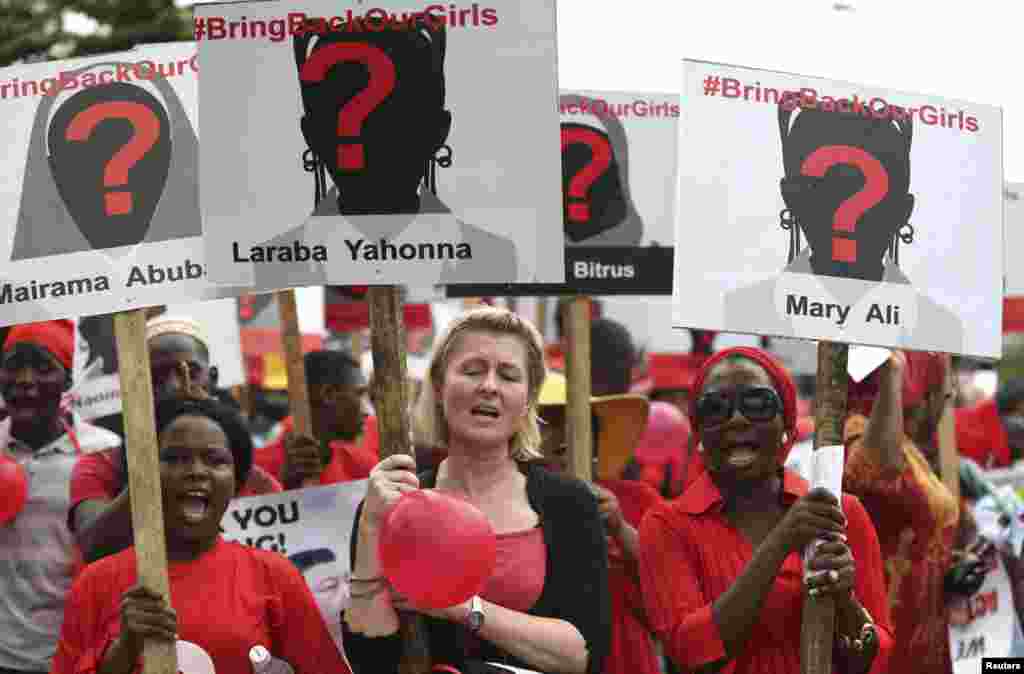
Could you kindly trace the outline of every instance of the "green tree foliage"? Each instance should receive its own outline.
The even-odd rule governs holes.
[[[139,44],[191,40],[190,11],[176,6],[174,0],[0,0],[0,65],[39,59],[75,57],[130,49]],[[99,25],[96,30],[84,36],[67,31],[68,12],[74,12],[94,20]]]

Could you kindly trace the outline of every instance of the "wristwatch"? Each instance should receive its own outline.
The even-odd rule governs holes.
[[[466,619],[466,627],[474,635],[479,633],[483,626],[485,618],[482,601],[479,596],[475,595],[470,599],[470,609]]]

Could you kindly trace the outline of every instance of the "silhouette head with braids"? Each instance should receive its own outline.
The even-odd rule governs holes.
[[[292,37],[302,108],[299,124],[307,146],[302,155],[302,167],[313,175],[313,216],[301,226],[274,238],[272,245],[288,245],[297,238],[309,244],[325,244],[336,258],[348,261],[348,247],[357,240],[418,243],[424,241],[464,243],[470,246],[471,258],[439,261],[423,274],[428,283],[478,282],[489,279],[507,281],[516,278],[518,266],[515,242],[459,220],[438,195],[438,170],[452,165],[455,151],[446,143],[453,124],[453,112],[446,107],[447,85],[444,70],[447,47],[446,26],[428,17],[421,17],[406,24],[371,27],[372,18],[348,31],[345,26],[325,33],[308,32]],[[339,138],[339,113],[364,91],[376,92],[382,100],[363,117],[358,138]],[[302,262],[303,284],[355,283],[369,280],[332,276],[330,270],[342,273],[347,267],[316,262]],[[291,265],[259,265],[254,269],[257,287],[286,287]],[[284,284],[264,280],[274,273],[283,277]]]
[[[778,277],[728,292],[724,302],[726,330],[790,337],[814,338],[830,331],[829,339],[955,351],[963,342],[962,322],[952,311],[915,290],[900,266],[900,244],[913,244],[915,232],[909,221],[916,203],[911,190],[912,123],[910,117],[878,117],[863,113],[800,108],[784,97],[777,110],[784,173],[779,186],[784,207],[779,214],[779,224],[788,234],[787,263]],[[853,231],[835,229],[837,211],[848,199],[864,190],[872,179],[879,188],[878,200],[860,213]]]

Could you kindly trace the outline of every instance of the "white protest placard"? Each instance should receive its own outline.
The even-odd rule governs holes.
[[[680,209],[675,256],[674,326],[957,353],[996,359],[1001,354],[1003,173],[1001,108],[816,78],[687,60],[684,64],[680,149]]]
[[[563,282],[564,266],[560,230],[549,226],[560,218],[555,21],[555,1],[490,0],[486,3],[432,3],[414,0],[381,0],[371,7],[354,0],[291,0],[271,3],[256,0],[195,6],[195,32],[204,73],[200,81],[202,125],[207,135],[199,154],[206,250],[213,282],[265,290],[306,285],[405,284],[417,286],[477,282]]]
[[[73,358],[73,378],[76,396],[73,400],[74,409],[84,421],[121,413],[122,407],[118,357],[112,314],[101,315],[81,317],[76,320],[75,350]],[[222,388],[245,384],[246,378],[241,350],[239,324],[234,297],[222,299],[167,306],[167,315],[193,318],[199,322],[206,334],[211,365],[218,368],[217,387]]]
[[[304,574],[328,629],[343,655],[340,615],[349,602],[350,540],[356,509],[365,496],[367,481],[361,480],[279,493],[232,499],[221,523],[223,538],[253,547],[278,552],[286,556]]]
[[[163,44],[89,58],[22,65],[0,70],[0,105],[7,130],[0,193],[0,301],[0,325],[114,312],[144,306],[229,296],[231,290],[206,283],[198,188],[197,63],[194,42]]]
[[[1024,297],[1024,267],[1021,263],[1020,256],[1024,254],[1024,183],[1007,183],[1004,190],[1005,216],[1005,252],[1006,296],[1011,297]]]
[[[578,293],[608,295],[670,295],[672,291],[672,251],[675,234],[677,185],[676,162],[680,108],[678,94],[561,90],[559,100],[563,207],[561,219],[565,246],[566,284],[484,285],[448,286],[449,297],[482,296],[542,296]]]
[[[1015,633],[1019,628],[1010,579],[1000,554],[993,550],[984,558],[988,563],[988,571],[980,590],[970,597],[952,599],[949,611],[949,642],[954,674],[973,674],[982,671],[982,658],[996,658],[1016,655],[1010,651],[1014,648]]]

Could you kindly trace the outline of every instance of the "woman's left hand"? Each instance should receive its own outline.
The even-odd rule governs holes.
[[[470,604],[469,600],[453,606],[441,609],[429,609],[417,607],[412,604],[410,600],[398,593],[398,591],[391,587],[391,605],[396,611],[405,612],[413,612],[438,619],[454,622],[460,622],[469,612],[469,608]]]
[[[808,564],[808,572],[805,581],[805,588],[812,597],[826,594],[839,598],[851,596],[855,582],[855,562],[849,548],[845,542],[836,540],[819,544]]]

